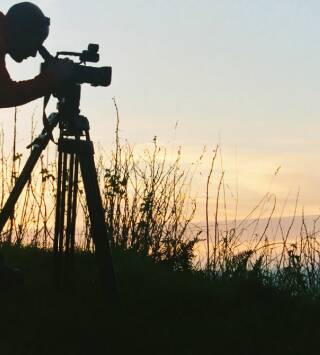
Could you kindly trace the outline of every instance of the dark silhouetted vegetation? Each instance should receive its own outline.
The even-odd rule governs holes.
[[[302,214],[300,233],[292,235],[292,227],[297,218],[298,194],[296,199],[294,212],[287,226],[282,219],[284,204],[274,230],[270,227],[275,218],[276,198],[269,190],[245,219],[231,218],[227,213],[227,186],[222,165],[214,174],[216,160],[221,151],[218,145],[214,151],[206,182],[204,224],[198,225],[193,221],[198,201],[192,197],[191,187],[203,156],[189,169],[183,168],[181,148],[169,159],[165,148],[161,147],[155,136],[150,147],[142,153],[130,145],[120,143],[118,110],[115,102],[117,117],[115,147],[111,154],[101,150],[96,156],[98,173],[107,225],[115,258],[121,296],[121,309],[112,308],[105,302],[100,291],[93,254],[94,249],[90,236],[90,224],[81,181],[79,187],[78,225],[76,235],[77,250],[73,283],[63,289],[55,288],[52,281],[52,251],[56,168],[55,159],[48,153],[41,157],[39,164],[0,237],[0,249],[8,265],[22,270],[25,282],[1,288],[1,309],[0,354],[188,354],[315,354],[319,327],[320,305],[319,300],[320,272],[318,218],[314,218],[311,230]],[[16,110],[12,151],[7,153],[4,147],[4,133],[0,138],[0,208],[2,208],[22,167],[24,156],[17,151],[17,114]],[[233,202],[237,211],[238,202],[236,193]]]
[[[155,264],[151,258],[138,256],[135,252],[115,250],[114,254],[121,294],[121,309],[112,308],[102,297],[97,283],[96,266],[93,256],[87,253],[77,253],[75,277],[70,287],[59,290],[53,287],[51,280],[52,256],[51,252],[32,247],[11,247],[3,245],[1,249],[6,256],[6,263],[24,270],[25,286],[8,289],[1,292],[1,312],[0,339],[1,355],[58,354],[64,355],[109,354],[223,354],[245,355],[268,354],[315,354],[318,344],[320,305],[318,298],[312,298],[306,295],[293,296],[261,281],[255,272],[246,273],[242,270],[235,268],[232,278],[208,279],[205,272],[170,272],[167,267]]]

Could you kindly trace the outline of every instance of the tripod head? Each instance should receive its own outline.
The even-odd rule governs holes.
[[[82,135],[89,130],[89,123],[88,119],[80,114],[81,85],[77,84],[71,84],[59,91],[59,95],[55,95],[58,99],[57,107],[59,118],[59,126],[61,133],[65,136],[78,136]]]

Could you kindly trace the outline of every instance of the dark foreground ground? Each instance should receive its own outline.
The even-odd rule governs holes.
[[[90,255],[77,255],[75,282],[73,286],[63,290],[57,290],[52,283],[52,254],[35,249],[2,247],[7,264],[24,269],[25,279],[25,286],[1,291],[0,338],[0,355],[50,355],[141,354],[233,354],[237,355],[282,354],[319,354],[320,320],[320,302],[306,297],[293,298],[274,290],[244,281],[208,281],[197,275],[168,272],[165,268],[130,254],[115,255],[122,301],[120,308],[113,307],[102,297],[97,280],[95,261]]]

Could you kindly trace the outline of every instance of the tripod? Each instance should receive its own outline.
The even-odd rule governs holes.
[[[33,170],[42,152],[47,146],[52,136],[53,129],[59,124],[60,133],[58,144],[58,167],[55,224],[53,247],[55,264],[55,274],[60,278],[64,257],[66,266],[70,265],[75,247],[75,232],[77,208],[78,180],[79,166],[81,173],[88,207],[91,229],[91,235],[95,248],[95,252],[103,287],[110,299],[114,301],[118,301],[118,293],[110,246],[110,237],[107,230],[97,176],[94,160],[93,142],[90,140],[88,119],[80,114],[81,85],[73,84],[64,88],[62,92],[55,94],[58,99],[57,113],[53,113],[49,116],[41,133],[30,145],[31,153],[16,182],[0,214],[0,234],[8,219],[12,215],[16,203],[30,177]]]

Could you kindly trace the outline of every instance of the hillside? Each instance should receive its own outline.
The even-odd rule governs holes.
[[[130,253],[114,253],[121,296],[121,307],[115,307],[105,302],[99,289],[93,256],[89,254],[76,254],[75,278],[72,285],[59,290],[52,286],[52,254],[36,249],[1,246],[1,250],[8,265],[20,268],[24,273],[25,285],[1,291],[1,355],[69,354],[205,354],[315,354],[319,329],[320,303],[307,296],[294,297],[262,284],[252,277],[208,280],[200,272],[188,273],[170,272],[164,267]]]

